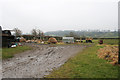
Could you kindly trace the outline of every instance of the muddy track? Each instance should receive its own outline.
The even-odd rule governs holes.
[[[59,67],[65,63],[69,58],[73,56],[80,51],[81,51],[87,46],[79,45],[60,45],[56,46],[50,45],[44,45],[30,44],[26,44],[32,46],[33,48],[33,50],[28,51],[18,54],[16,54],[14,58],[8,59],[7,60],[3,60],[3,64],[2,65],[3,69],[2,74],[3,72],[3,78],[42,78],[46,75],[47,75],[54,69]]]

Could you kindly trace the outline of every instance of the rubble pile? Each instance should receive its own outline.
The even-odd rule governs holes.
[[[108,46],[103,48],[102,48],[98,50],[98,54],[99,58],[100,58],[110,61],[111,64],[114,65],[118,64],[118,50],[119,52],[118,46]]]
[[[56,38],[49,38],[48,43],[52,43],[56,44],[57,42]]]
[[[20,38],[20,42],[26,42],[26,39],[22,37]]]
[[[27,40],[26,43],[39,43],[44,42],[42,40],[38,39],[36,40]]]

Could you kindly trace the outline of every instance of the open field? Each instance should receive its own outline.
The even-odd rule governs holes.
[[[94,46],[86,48],[85,50],[79,53],[74,57],[68,60],[68,62],[58,69],[54,70],[50,75],[47,75],[47,78],[117,78],[118,76],[118,68],[120,68],[120,67],[116,66],[112,66],[111,64],[107,63],[108,62],[102,59],[99,59],[96,53],[98,52],[96,51],[104,46],[98,46],[94,45]]]
[[[103,39],[103,44],[112,45],[118,45],[119,41],[119,39]],[[98,43],[100,39],[96,39],[92,41],[95,43],[98,44]],[[84,42],[85,42],[85,41],[84,40]]]
[[[113,45],[118,45],[119,41],[118,39],[104,39],[104,44]]]
[[[30,50],[31,48],[27,46],[19,46],[21,47],[11,48],[3,48],[2,51],[2,59],[5,59],[14,57],[15,54],[23,52],[27,50]]]

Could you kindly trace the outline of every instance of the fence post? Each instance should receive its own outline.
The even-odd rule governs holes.
[[[119,44],[118,42],[119,46],[119,51],[118,60],[118,64],[120,64],[120,0],[118,3],[118,33],[119,39],[118,37],[119,40]]]

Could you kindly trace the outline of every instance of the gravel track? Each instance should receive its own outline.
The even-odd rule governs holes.
[[[14,58],[6,59],[8,60],[3,60],[2,67],[3,78],[42,78],[46,75],[48,75],[52,70],[53,72],[53,69],[57,68],[64,64],[69,58],[73,56],[77,53],[83,50],[86,46],[82,45],[44,45],[30,44],[26,44],[33,47],[33,50],[30,50],[22,53],[16,54]]]

